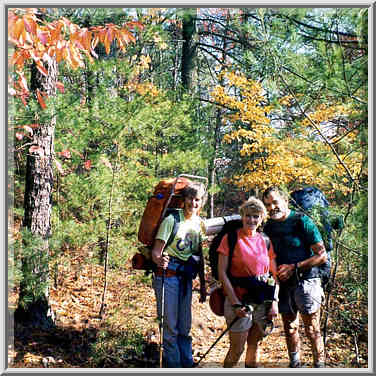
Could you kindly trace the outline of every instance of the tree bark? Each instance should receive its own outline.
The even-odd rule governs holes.
[[[196,33],[196,28],[197,8],[192,8],[190,9],[186,9],[183,16],[182,29],[183,44],[182,49],[181,75],[183,87],[188,90],[192,87],[194,67],[195,67],[196,53],[197,49],[195,44],[194,37]]]
[[[215,125],[212,131],[213,135],[213,156],[209,162],[208,170],[209,180],[209,188],[213,187],[215,183],[216,167],[216,161],[218,153],[218,149],[220,144],[220,131],[222,123],[222,110],[218,106],[215,110],[216,114]],[[221,55],[222,70],[226,66],[227,58],[227,54],[228,40],[226,36],[223,36],[222,40],[223,46],[222,57]],[[208,196],[210,206],[209,211],[210,218],[214,218],[214,193],[209,193]],[[229,25],[229,14],[227,17],[226,24]],[[223,83],[223,78],[219,82],[221,86]]]
[[[22,257],[22,266],[23,278],[20,284],[19,302],[15,314],[15,320],[34,327],[45,328],[53,326],[53,315],[49,306],[48,295],[48,286],[49,276],[48,259],[49,253],[48,238],[51,233],[51,222],[53,175],[54,141],[54,135],[56,120],[54,115],[47,121],[39,122],[40,116],[36,114],[36,122],[40,126],[34,130],[33,139],[34,148],[29,150],[27,157],[26,176],[24,202],[24,212],[23,227],[31,232],[31,241],[25,239]],[[46,67],[48,71],[48,77],[43,76],[33,65],[31,72],[31,90],[35,93],[38,89],[49,97],[56,95],[57,65],[55,61],[51,61]],[[55,109],[50,109],[52,113]]]

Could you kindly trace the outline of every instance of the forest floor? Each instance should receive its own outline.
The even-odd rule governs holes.
[[[104,283],[104,267],[88,263],[89,255],[84,252],[78,252],[61,260],[50,291],[51,304],[56,316],[56,328],[48,331],[30,329],[19,324],[11,325],[9,329],[15,346],[10,346],[8,354],[9,368],[159,368],[159,334],[154,293],[151,287],[151,279],[142,272],[132,270],[130,262],[121,270],[111,270],[107,276],[107,285],[105,314],[99,317]],[[341,322],[339,312],[349,309],[358,316],[367,315],[367,307],[356,306],[346,307],[339,286],[335,286],[335,293],[331,298],[330,311],[327,323],[326,344],[326,368],[368,368],[368,333],[366,328],[359,334],[354,336],[348,326]],[[197,362],[226,328],[224,318],[215,315],[210,309],[208,300],[204,303],[199,303],[198,281],[195,279],[193,299],[193,316],[192,331],[194,358]],[[272,333],[262,341],[260,367],[267,368],[286,368],[288,364],[288,357],[280,318],[278,318]],[[228,337],[226,333],[199,364],[199,368],[220,368],[229,346]],[[306,367],[312,367],[311,351],[304,332],[304,328],[300,325],[300,330],[302,341],[302,360]],[[17,303],[17,291],[11,291],[9,297],[9,309],[12,314]],[[238,366],[244,368],[244,353]],[[210,285],[210,274],[208,270],[207,278]]]

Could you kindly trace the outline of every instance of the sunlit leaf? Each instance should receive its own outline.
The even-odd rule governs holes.
[[[18,132],[17,133],[16,131],[15,136],[18,140],[22,140],[24,137],[24,133]]]
[[[64,174],[64,169],[63,169],[61,164],[56,158],[54,161],[56,166],[58,170],[61,174]]]
[[[30,126],[26,125],[24,125],[23,128],[24,129],[29,133],[31,134],[29,135],[33,135],[33,130]]]
[[[48,72],[47,70],[40,61],[38,62],[37,62],[36,66],[39,72],[43,74],[46,77],[48,77]]]
[[[86,170],[90,170],[91,168],[91,160],[87,160],[86,162],[85,160],[84,167]]]
[[[58,81],[57,83],[56,81],[56,86],[58,90],[62,93],[64,93],[64,84]]]
[[[71,158],[71,154],[69,150],[65,149],[67,150],[64,150],[60,152],[59,151],[59,155],[67,159]]]
[[[39,90],[40,89],[37,89],[36,94],[37,94],[37,98],[40,105],[43,109],[47,109],[45,108],[47,107]]]
[[[36,153],[40,155],[42,158],[44,155],[44,151],[41,147],[37,146],[34,145],[29,148],[29,152],[32,153]]]

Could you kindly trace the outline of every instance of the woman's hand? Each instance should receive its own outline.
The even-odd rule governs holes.
[[[159,267],[166,269],[169,261],[169,258],[168,254],[163,254],[163,251],[165,246],[165,242],[161,240],[157,239],[156,240],[154,246],[152,250],[152,259],[155,264]]]
[[[152,253],[152,258],[153,262],[159,267],[164,269],[168,269],[167,268],[169,262],[169,258],[168,254],[160,254],[158,255],[154,253],[153,255]]]
[[[236,315],[241,318],[246,317],[250,315],[250,311],[249,307],[245,306],[240,306],[235,308],[234,308]]]
[[[160,256],[157,264],[160,268],[167,269],[168,264],[169,262],[169,258],[168,254],[165,254]]]

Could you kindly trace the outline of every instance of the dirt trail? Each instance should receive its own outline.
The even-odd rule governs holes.
[[[226,328],[225,318],[217,316],[211,311],[208,301],[204,304],[198,303],[199,293],[193,295],[193,320],[191,333],[193,338],[193,350],[196,362],[206,352]],[[288,367],[288,357],[283,332],[282,322],[279,317],[275,321],[275,327],[271,334],[264,338],[260,348],[260,362],[259,367],[266,368],[284,368]],[[229,341],[227,332],[214,347],[210,351],[200,363],[199,368],[223,368],[223,360],[229,348]],[[302,338],[302,359],[310,367],[310,349],[305,339]],[[244,367],[245,350],[237,366],[238,367]]]
[[[103,287],[103,267],[85,264],[83,254],[75,259],[68,259],[59,270],[56,288],[52,287],[50,293],[51,303],[57,319],[57,329],[53,332],[31,331],[21,326],[15,329],[15,348],[9,351],[9,358],[15,368],[43,367],[43,361],[51,357],[55,360],[52,367],[65,368],[157,368],[159,364],[159,336],[154,292],[150,285],[150,280],[145,279],[142,272],[132,270],[130,264],[120,271],[110,271],[108,289],[106,296],[106,314],[102,321],[98,317]],[[226,328],[225,319],[214,314],[209,307],[209,299],[204,303],[199,303],[198,279],[194,283],[192,310],[193,319],[191,332],[193,343],[193,354],[196,361],[206,352]],[[346,367],[351,363],[352,367],[360,368],[354,361],[354,348],[351,337],[345,333],[330,318],[328,327],[327,356],[327,367],[332,368]],[[281,320],[279,316],[275,321],[275,327],[272,333],[263,340],[260,350],[260,368],[288,368],[288,358]],[[199,368],[221,368],[229,347],[228,334],[225,334],[200,363]],[[133,349],[116,345],[116,340],[132,333],[141,333],[144,349],[142,355],[136,355]],[[310,369],[312,361],[311,352],[301,322],[299,330],[301,334],[301,359]],[[366,342],[359,342],[361,367],[367,367],[367,355]],[[97,360],[98,355],[92,355],[90,350],[94,344],[98,344],[97,352],[104,345],[108,346],[100,350],[101,362]],[[15,291],[9,295],[10,309],[16,306],[17,297]],[[111,335],[106,343],[102,340],[101,334],[104,330]],[[237,367],[244,367],[244,353]],[[210,273],[206,278],[210,283]]]

